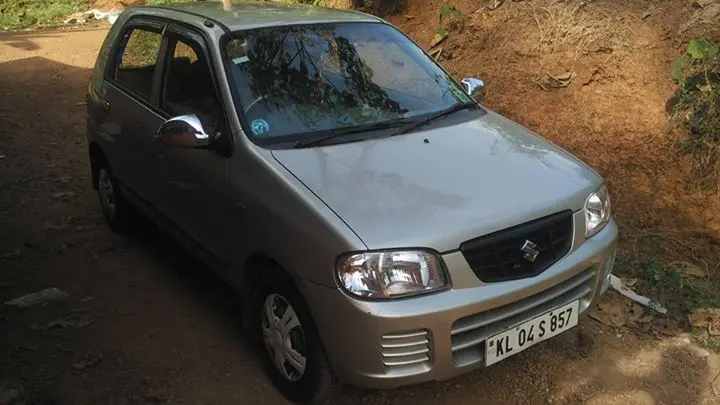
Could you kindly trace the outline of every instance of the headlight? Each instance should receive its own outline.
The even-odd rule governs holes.
[[[347,292],[360,297],[382,299],[421,294],[441,289],[448,285],[440,259],[431,253],[420,251],[382,251],[351,254],[340,258],[336,270],[340,284]]]
[[[604,185],[589,196],[586,201],[584,210],[586,223],[586,237],[591,237],[602,229],[609,221],[611,213],[611,205],[608,191]]]

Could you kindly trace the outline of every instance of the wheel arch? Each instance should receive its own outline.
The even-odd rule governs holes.
[[[316,356],[318,373],[310,382],[314,387],[311,391],[310,401],[302,403],[325,403],[324,398],[331,398],[337,381],[332,364],[327,355],[325,344],[316,323],[309,303],[299,285],[302,279],[268,255],[261,253],[252,253],[245,262],[244,284],[243,289],[249,294],[244,294],[245,300],[243,319],[244,327],[258,334],[261,323],[260,322],[261,316],[260,311],[254,311],[262,302],[259,298],[264,298],[263,290],[271,283],[282,283],[294,291],[283,291],[281,286],[279,293],[292,304],[301,321],[303,330],[308,341],[313,341],[317,344],[307,346],[314,348],[307,354]],[[300,393],[306,388],[291,388],[296,394]],[[293,302],[292,297],[302,302]]]
[[[245,302],[243,314],[243,325],[247,328],[251,327],[254,315],[251,309],[263,285],[276,281],[278,278],[282,278],[293,285],[303,299],[307,302],[298,285],[299,277],[268,254],[261,252],[253,252],[246,259],[243,266],[243,275],[241,285],[241,291]]]

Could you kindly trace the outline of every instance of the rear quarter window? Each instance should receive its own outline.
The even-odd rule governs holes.
[[[124,34],[118,49],[113,78],[121,87],[146,100],[150,99],[153,78],[157,65],[159,52],[162,41],[162,34],[144,28],[132,28]]]

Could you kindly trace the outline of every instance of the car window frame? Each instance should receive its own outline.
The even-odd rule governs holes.
[[[167,118],[171,118],[172,114],[167,109],[165,105],[167,82],[167,78],[171,62],[173,58],[176,44],[180,40],[192,48],[195,53],[199,52],[193,45],[198,46],[201,55],[197,55],[198,59],[202,59],[209,71],[216,102],[225,121],[227,121],[227,115],[223,102],[216,71],[214,68],[209,48],[207,45],[207,41],[201,33],[194,29],[172,22],[166,27],[164,36],[167,38],[167,46],[162,68],[162,75],[160,79],[159,98],[158,108],[164,113]],[[228,127],[225,123],[222,127]]]
[[[167,81],[167,75],[175,48],[171,44],[178,39],[173,40],[172,37],[175,36],[185,41],[189,45],[195,44],[199,47],[209,72],[215,94],[215,98],[219,109],[220,117],[217,127],[213,129],[214,134],[219,138],[232,138],[227,107],[222,96],[217,70],[215,68],[211,52],[207,35],[200,30],[178,21],[168,21],[163,34],[166,46],[162,51],[164,52],[162,60],[161,74],[158,80],[158,100],[157,109],[164,119],[170,119],[174,117],[164,106]]]
[[[169,22],[159,19],[149,18],[142,16],[137,16],[129,19],[124,26],[120,34],[111,49],[109,60],[105,68],[104,76],[104,80],[112,85],[124,93],[133,100],[144,105],[157,113],[160,112],[159,105],[159,82],[162,76],[162,67],[165,63],[164,59],[167,52],[167,38],[164,33],[165,29]],[[121,46],[126,45],[130,37],[131,33],[134,29],[138,29],[158,33],[161,37],[161,44],[159,48],[150,91],[150,96],[149,100],[133,91],[125,86],[115,78],[118,66],[118,52]]]

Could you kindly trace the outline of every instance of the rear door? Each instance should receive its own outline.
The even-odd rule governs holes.
[[[162,34],[166,23],[138,18],[129,22],[113,50],[106,72],[103,88],[103,105],[109,118],[105,126],[106,132],[110,134],[113,145],[107,148],[110,152],[108,158],[115,175],[122,183],[145,201],[152,203],[158,198],[155,183],[161,175],[157,172],[159,168],[153,158],[153,148],[154,136],[164,119],[158,107],[160,82],[163,50],[167,47],[167,41]]]

